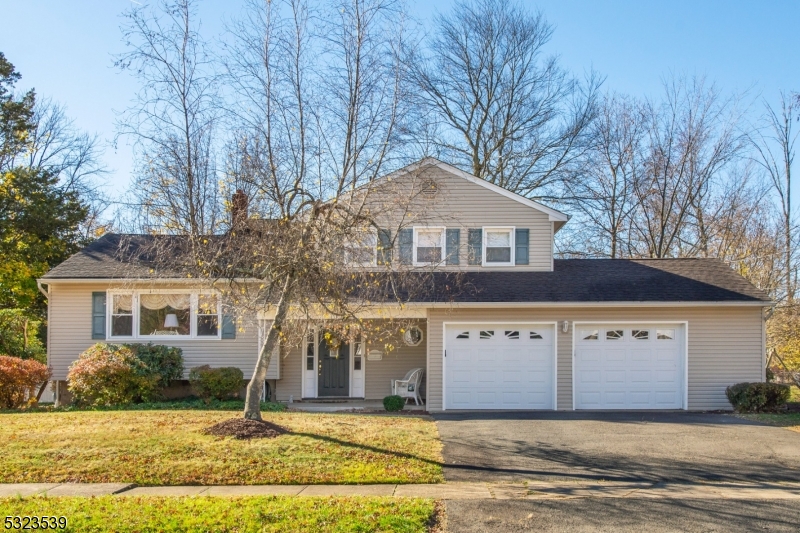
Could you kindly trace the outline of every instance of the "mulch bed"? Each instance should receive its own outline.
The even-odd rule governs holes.
[[[204,429],[202,432],[206,434],[222,437],[232,437],[238,439],[267,438],[274,438],[289,432],[288,430],[271,422],[252,420],[241,418],[233,418],[219,423]]]

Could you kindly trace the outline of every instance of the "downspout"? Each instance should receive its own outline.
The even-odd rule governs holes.
[[[46,291],[43,286],[44,285],[41,280],[37,280],[37,289],[43,294],[47,301],[47,337],[46,341],[47,345],[46,347],[47,361],[47,366],[51,368],[50,359],[51,335],[50,304],[50,286],[48,283]],[[54,406],[60,406],[60,383],[56,379],[54,390]]]
[[[769,358],[767,353],[766,324],[773,314],[775,309],[775,305],[774,303],[768,307],[762,307],[762,316],[763,320],[762,325],[762,375],[761,377],[762,381],[766,382],[767,366],[769,362]]]

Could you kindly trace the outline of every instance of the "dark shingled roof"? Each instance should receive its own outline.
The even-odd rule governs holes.
[[[111,279],[144,278],[155,277],[149,268],[138,261],[134,263],[122,260],[125,257],[138,257],[145,260],[147,252],[151,247],[161,245],[156,241],[176,240],[182,237],[159,235],[112,234],[106,234],[46,273],[42,279],[48,280],[63,279]]]
[[[415,299],[422,302],[525,303],[545,302],[561,303],[576,302],[762,302],[768,306],[771,298],[721,261],[714,259],[652,259],[646,260],[569,259],[555,260],[553,272],[530,272],[498,271],[466,272],[460,278],[446,273],[436,273],[428,281],[432,285],[425,296]],[[135,256],[138,248],[145,248],[157,239],[170,239],[176,237],[108,234],[45,274],[44,280],[71,279],[149,278],[154,276],[147,267],[131,265],[119,260],[118,250],[122,247],[128,257]]]
[[[457,281],[458,289],[446,286],[453,281],[442,276],[440,281],[424,301],[442,301],[487,303],[500,302],[511,303],[544,302],[562,303],[575,302],[759,302],[770,303],[770,297],[718,259],[660,259],[638,260],[612,259],[555,259],[553,272],[515,272],[511,271],[467,272]]]

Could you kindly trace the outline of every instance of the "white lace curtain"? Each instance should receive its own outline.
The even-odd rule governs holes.
[[[119,294],[113,296],[113,300],[114,304],[113,308],[115,314],[130,314],[132,311],[132,296],[129,294]]]
[[[162,309],[168,306],[174,309],[179,309],[188,310],[190,307],[190,295],[186,294],[140,294],[140,305],[144,308],[151,310],[157,310]]]

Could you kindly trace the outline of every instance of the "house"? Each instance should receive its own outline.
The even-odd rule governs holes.
[[[771,305],[769,297],[720,261],[709,259],[622,260],[596,259],[553,259],[553,237],[569,220],[565,214],[486,182],[430,157],[390,175],[395,185],[413,175],[429,188],[429,213],[403,229],[397,259],[422,266],[434,261],[442,261],[442,273],[458,270],[472,289],[444,297],[432,290],[397,311],[415,324],[404,336],[403,345],[388,353],[362,343],[341,346],[336,356],[316,335],[299,348],[284,347],[269,367],[268,380],[277,400],[331,397],[378,399],[390,394],[390,382],[416,367],[425,368],[425,397],[428,410],[527,409],[683,409],[694,410],[729,409],[724,389],[735,382],[764,381],[765,313]],[[46,274],[40,281],[49,301],[48,356],[56,379],[63,385],[70,363],[94,342],[157,342],[182,347],[187,368],[200,365],[237,366],[250,378],[261,340],[258,328],[239,329],[223,314],[214,291],[200,290],[187,279],[149,279],[147,272],[121,277],[117,250],[121,236],[106,235]]]

